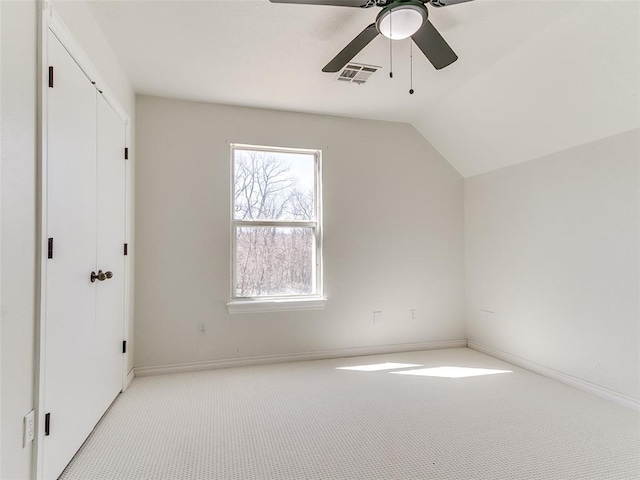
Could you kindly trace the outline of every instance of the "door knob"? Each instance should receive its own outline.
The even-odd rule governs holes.
[[[113,277],[113,273],[110,271],[104,272],[100,269],[96,275],[96,273],[92,271],[90,276],[90,280],[92,284],[93,283],[97,280],[102,281],[109,279]]]

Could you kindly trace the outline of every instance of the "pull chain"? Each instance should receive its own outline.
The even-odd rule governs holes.
[[[414,93],[413,84],[413,52],[412,54],[413,46],[413,42],[414,41],[410,40],[410,88],[409,93],[412,95]]]
[[[390,30],[389,41],[390,63],[390,72],[389,74],[390,78],[393,78],[393,52],[392,45],[393,47],[393,42],[391,38],[392,36],[391,31],[392,33],[392,26],[393,12],[391,12],[389,16],[390,22]]]

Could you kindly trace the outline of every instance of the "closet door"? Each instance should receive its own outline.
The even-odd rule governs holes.
[[[43,460],[44,478],[56,479],[91,431],[95,424],[95,371],[91,360],[95,354],[96,332],[95,326],[96,284],[89,281],[96,264],[96,90],[55,36],[49,32],[48,45],[49,64],[54,66],[54,87],[48,89],[47,102],[47,236],[52,244],[51,258],[47,259],[46,273],[44,373],[44,413],[50,413],[49,435],[44,437]]]
[[[125,164],[124,153],[126,129],[125,124],[100,94],[97,101],[97,181],[96,185],[97,199],[97,268],[106,272],[111,272],[112,277],[98,283],[96,295],[97,363],[96,373],[98,378],[96,407],[101,416],[122,389],[124,321],[124,282],[125,204]]]

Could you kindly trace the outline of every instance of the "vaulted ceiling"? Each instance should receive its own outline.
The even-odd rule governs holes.
[[[336,75],[321,72],[322,67],[368,24],[372,23],[380,9],[274,4],[266,0],[230,0],[170,1],[110,0],[90,2],[91,9],[137,93],[209,102],[411,123],[465,177],[524,161],[629,130],[640,126],[640,1],[479,0],[439,9],[430,8],[430,19],[460,57],[457,62],[439,72],[414,48],[413,73],[414,94],[410,96],[410,40],[393,42],[393,79],[389,79],[390,41],[380,35],[353,60],[383,67],[363,86],[335,81]]]

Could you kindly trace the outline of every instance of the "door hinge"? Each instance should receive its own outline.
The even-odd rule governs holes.
[[[48,75],[48,85],[51,89],[52,88],[54,87],[54,68],[53,66],[49,66]]]
[[[122,352],[123,354],[127,353],[127,342],[125,339],[122,343]]]
[[[125,147],[124,150],[124,159],[127,160],[129,159],[129,151],[128,147]]]
[[[53,257],[53,243],[54,239],[52,238],[48,238],[48,259],[52,259]]]
[[[126,242],[124,245],[124,254],[125,256],[128,255],[128,245]]]
[[[50,434],[50,413],[46,413],[45,416],[44,434],[45,436],[49,436]]]

